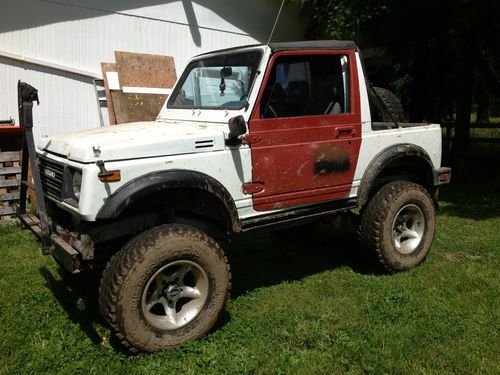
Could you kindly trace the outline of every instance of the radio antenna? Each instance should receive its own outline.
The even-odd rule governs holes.
[[[267,46],[269,46],[269,44],[273,35],[279,18],[283,7],[284,6],[285,0],[282,0],[282,2],[277,15],[272,29],[268,40],[267,42]]]

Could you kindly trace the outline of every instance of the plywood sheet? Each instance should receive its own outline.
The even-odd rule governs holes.
[[[154,121],[162,107],[167,97],[166,95],[152,94],[123,93],[122,91],[111,91],[111,93],[116,115],[116,120],[118,124],[123,123],[139,121]]]
[[[108,105],[108,109],[110,124],[117,124],[136,121],[150,121],[156,118],[168,95],[164,92],[146,93],[142,89],[159,89],[163,90],[172,88],[177,79],[173,57],[167,56],[115,51],[116,64],[102,62],[101,66],[103,74],[106,98]],[[108,79],[112,71],[118,78],[112,86]],[[123,87],[127,87],[127,93],[123,92]]]
[[[133,53],[129,52],[115,51],[115,59],[121,86],[163,88],[173,88],[177,78],[173,57],[169,56]]]

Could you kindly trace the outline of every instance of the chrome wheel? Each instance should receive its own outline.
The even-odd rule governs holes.
[[[416,204],[407,204],[399,210],[394,219],[392,227],[392,239],[396,250],[402,254],[410,254],[416,249],[422,240],[425,229],[425,219],[422,211]]]
[[[178,260],[170,263],[164,266],[153,275],[149,280],[144,289],[142,297],[142,311],[145,318],[153,327],[162,330],[174,330],[183,327],[194,319],[201,311],[207,299],[209,286],[208,278],[206,273],[199,265],[194,262],[186,260]]]

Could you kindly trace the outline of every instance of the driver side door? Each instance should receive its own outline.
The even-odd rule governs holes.
[[[249,133],[247,140],[251,147],[252,163],[252,183],[244,185],[244,191],[252,194],[253,206],[258,212],[321,202],[348,197],[351,189],[361,141],[361,126],[360,103],[354,51],[286,51],[273,55],[249,122]]]

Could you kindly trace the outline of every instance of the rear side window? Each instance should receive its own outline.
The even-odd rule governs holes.
[[[346,55],[319,55],[281,56],[275,60],[260,103],[260,118],[298,117],[302,116],[335,115],[349,113],[349,78],[348,59]]]

